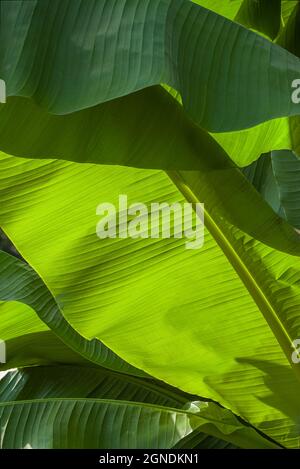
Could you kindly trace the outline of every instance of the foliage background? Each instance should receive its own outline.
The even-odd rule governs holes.
[[[0,76],[7,84],[7,103],[0,106],[0,301],[0,336],[7,346],[7,362],[1,366],[0,389],[1,447],[6,448],[185,448],[297,448],[299,444],[299,364],[292,363],[293,341],[300,337],[299,200],[299,105],[291,101],[292,81],[300,77],[299,42],[300,5],[298,1],[215,0],[54,0],[1,1]],[[105,202],[117,203],[119,193],[128,194],[129,202],[205,202],[205,245],[200,251],[186,251],[183,239],[97,239],[95,232],[97,204]]]

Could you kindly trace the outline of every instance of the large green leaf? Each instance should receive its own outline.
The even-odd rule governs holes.
[[[293,116],[295,117],[275,119],[263,123],[257,126],[237,132],[213,133],[212,135],[215,139],[224,149],[235,163],[242,167],[247,166],[258,159],[262,153],[268,153],[275,150],[292,150],[298,154],[300,154],[299,130],[300,126],[300,121],[298,116]],[[282,2],[283,26],[278,42],[283,47],[295,55],[299,57],[299,42],[298,38],[300,31],[299,25],[300,13],[300,2],[287,1],[289,2]],[[227,13],[228,17],[233,18],[237,7],[237,2],[225,1],[221,3],[208,0],[201,0],[201,4],[208,7],[213,6],[214,12],[220,10],[221,14]],[[180,96],[174,95],[181,102]]]
[[[285,150],[289,149],[300,155],[300,120],[298,116],[293,117],[277,119],[261,124],[253,128],[244,130],[239,132],[213,134],[214,137],[230,156],[238,165],[243,167],[248,165],[259,158],[262,153],[267,153],[276,150]],[[279,44],[290,52],[299,57],[300,55],[299,43],[300,35],[300,3],[291,1],[289,2],[283,2],[283,18],[285,23],[278,41]]]
[[[98,337],[131,363],[185,390],[218,400],[283,444],[297,447],[299,435],[298,385],[289,364],[293,340],[299,333],[298,309],[299,305],[299,241],[296,233],[270,211],[218,148],[207,142],[214,154],[205,156],[199,131],[191,124],[183,133],[182,146],[202,173],[170,173],[173,183],[163,173],[50,162],[24,161],[3,156],[0,190],[2,203],[0,221],[23,255],[44,278],[51,292],[58,300],[72,326],[88,339]],[[20,3],[18,14],[5,2],[3,10],[7,27],[2,31],[3,47],[2,64],[10,93],[30,96],[53,111],[60,112],[87,107],[163,80],[181,91],[186,109],[197,122],[211,130],[224,130],[245,127],[269,118],[298,112],[290,103],[290,85],[295,73],[299,73],[299,60],[254,34],[186,1],[140,2],[134,11],[135,2],[109,2],[102,1],[89,7],[79,2],[52,2],[62,25],[64,50],[58,45],[57,19],[46,11],[48,2]],[[100,242],[95,235],[95,208],[100,201],[116,202],[120,191],[129,194],[131,201],[178,200],[205,200],[208,233],[205,246],[200,252],[187,252],[183,240],[104,240]],[[61,133],[59,144],[51,146],[62,158],[75,159],[73,143]],[[96,22],[101,6],[105,15],[114,7],[112,19],[108,26],[109,40],[106,45]],[[44,156],[50,156],[42,137],[35,142],[31,132],[23,156],[38,156],[40,144]],[[134,58],[115,47],[114,38],[126,49],[128,32],[133,33]],[[211,78],[211,71],[223,74],[230,58],[233,66],[224,74],[229,81],[226,86]],[[79,40],[74,32],[71,15],[81,5]],[[98,52],[104,44],[109,54],[116,53],[117,61],[112,65]],[[8,406],[14,416],[22,408],[26,413],[31,403]],[[222,58],[219,35],[231,34]],[[249,94],[237,90],[237,80],[244,86],[246,75],[250,80]],[[131,164],[128,155],[114,151],[119,163]],[[47,25],[38,41],[38,27],[47,12]],[[12,38],[9,27],[22,24],[21,34]],[[74,114],[69,129],[80,128],[80,117]],[[142,35],[133,25],[155,25],[151,33],[145,27]],[[215,33],[209,46],[203,40],[212,27]],[[63,54],[71,52],[79,59],[71,64]],[[97,148],[92,157],[96,161],[106,161]],[[154,36],[159,45],[148,56]],[[270,90],[280,99],[268,102]],[[244,74],[237,73],[236,63],[244,67]],[[10,135],[5,144],[17,147]],[[147,22],[140,22],[147,5]],[[246,52],[243,43],[245,37],[250,38]],[[34,411],[48,403],[35,403]],[[85,23],[88,7],[92,20]],[[61,318],[61,313],[58,307],[53,318]],[[133,161],[138,161],[143,151],[138,151]],[[42,127],[35,124],[34,130],[41,134]],[[59,89],[57,82],[62,75],[64,80]],[[123,5],[121,19],[115,20]],[[41,60],[46,60],[47,66],[41,67]],[[189,44],[189,54],[182,54]],[[99,75],[99,58],[103,59]],[[213,308],[215,317],[207,315]],[[274,247],[286,253],[275,252]]]
[[[37,0],[16,2],[5,1],[1,2],[1,50],[0,75],[6,82],[8,96],[16,95],[31,97],[52,112],[62,114],[88,107],[161,82],[167,83],[181,93],[185,109],[202,127],[215,132],[243,129],[273,118],[300,114],[299,106],[291,101],[291,83],[300,73],[300,60],[285,50],[256,34],[229,20],[187,0],[103,0],[96,2],[87,2],[83,0]]]
[[[235,427],[230,419],[219,423],[206,404],[202,412],[201,405],[198,414],[188,411],[154,405],[123,401],[118,401],[99,399],[39,399],[24,401],[0,403],[0,417],[4,429],[1,436],[1,448],[102,448],[106,449],[117,448],[156,448],[171,448],[186,436],[197,430],[204,430],[218,436],[225,432],[232,433],[241,431],[243,439],[243,426],[234,420]],[[254,444],[258,441],[263,448],[275,446],[258,437],[254,430],[252,436],[246,428],[247,446],[251,448],[253,444],[249,436],[253,438]]]
[[[178,103],[171,99],[161,87],[150,88],[85,110],[62,116],[52,115],[41,109],[31,100],[24,98],[8,98],[7,104],[0,106],[0,150],[19,156],[35,158],[58,158],[72,161],[109,164],[116,164],[154,169],[200,169],[199,157],[193,147],[193,142],[196,138],[201,152],[220,153],[220,149],[212,145],[208,136],[187,117]],[[290,148],[292,143],[288,119],[284,118],[270,121],[248,130],[212,135],[239,166],[248,165],[261,154],[276,149]],[[119,138],[114,138],[117,129]],[[112,149],[111,142],[112,138],[115,143]],[[121,122],[127,122],[125,127]]]
[[[206,447],[214,445],[228,446],[228,442],[240,444],[242,447],[273,448],[277,446],[260,436],[255,430],[241,422],[228,411],[211,402],[202,402],[177,390],[147,379],[136,378],[98,368],[76,367],[65,366],[61,367],[36,367],[8,373],[0,381],[0,400],[13,410],[8,419],[8,427],[1,431],[1,439],[5,445],[22,446],[25,438],[31,447],[44,447],[43,438],[35,439],[34,434],[43,426],[48,427],[47,433],[53,431],[53,445],[70,447],[76,444],[66,440],[66,434],[60,441],[57,421],[50,426],[42,412],[32,415],[36,407],[39,411],[41,398],[46,406],[53,406],[60,401],[59,407],[63,409],[71,394],[74,400],[87,398],[81,401],[83,414],[91,407],[97,412],[97,408],[104,410],[106,403],[106,418],[117,421],[110,427],[87,414],[87,422],[77,427],[73,421],[70,430],[76,428],[75,432],[93,431],[98,436],[89,442],[89,432],[85,437],[85,443],[81,442],[78,446],[103,447],[103,439],[109,448],[116,445],[115,435],[123,434],[124,440],[120,439],[121,446],[132,447],[141,446],[140,436],[133,433],[142,433],[135,426],[142,425],[160,433],[163,444],[168,447],[174,444],[180,445]],[[21,415],[20,430],[16,439],[10,434],[14,416],[19,413],[20,403],[29,413]],[[178,421],[185,413],[187,426],[185,433],[178,434]],[[204,420],[190,425],[193,411]],[[173,440],[165,441],[163,437],[173,430],[176,435]],[[62,418],[61,423],[65,429],[71,420],[69,415],[66,419]],[[22,427],[22,423],[32,422],[28,434]],[[154,441],[150,439],[150,435],[144,436],[144,442],[151,441],[148,445],[154,446]],[[72,410],[72,420],[80,418],[75,409]],[[132,435],[126,443],[124,428]],[[174,420],[165,417],[173,411]],[[140,415],[136,412],[132,415],[133,409],[140,409]],[[185,435],[189,435],[188,441],[181,441]],[[202,427],[208,434],[200,433]],[[23,401],[31,401],[32,405],[28,405]],[[178,416],[175,409],[181,410]],[[219,435],[225,439],[219,441]]]
[[[157,86],[76,113],[60,116],[50,114],[40,108],[29,99],[21,98],[9,98],[7,104],[0,106],[0,149],[14,155],[35,158],[56,158],[73,161],[108,164],[115,164],[147,168],[172,169],[189,169],[200,168],[200,161],[194,146],[196,140],[201,152],[210,152],[215,159],[222,151],[203,130],[198,127],[187,117],[178,103],[161,87]],[[14,138],[17,132],[18,139]]]
[[[299,132],[300,124],[299,117],[274,119],[263,123],[257,126],[237,132],[215,133],[212,134],[215,139],[225,150],[229,155],[239,166],[244,167],[250,164],[259,158],[262,153],[266,153],[276,150],[290,149],[300,154]],[[299,32],[300,5],[298,1],[289,1],[282,1],[282,15],[283,27],[278,42],[283,47],[295,55],[299,56],[298,50],[299,42],[297,39]],[[225,0],[221,2],[213,0],[197,0],[198,3],[219,13],[231,19],[237,20],[236,16],[238,8],[242,5],[244,10],[248,0],[243,2],[240,0],[233,1]],[[268,20],[267,14],[265,19]]]
[[[185,151],[186,146],[177,137],[179,129],[188,137],[190,123],[167,100],[159,90],[149,90],[99,106],[67,116],[52,116],[41,110],[30,101],[23,98],[8,99],[8,105],[0,105],[1,113],[1,146],[2,150],[22,156],[53,157],[61,157],[65,159],[76,159],[79,154],[82,161],[122,164],[153,168],[190,169],[198,167],[197,158],[190,159],[190,152]],[[259,157],[261,153],[288,148],[298,152],[298,117],[289,119],[283,118],[271,120],[255,127],[238,132],[222,133],[214,133],[213,137],[219,142],[234,161],[241,166],[246,166]],[[112,129],[119,129],[114,152],[105,152],[112,134]],[[291,38],[295,22],[295,11],[282,35],[284,39],[287,30]],[[148,158],[141,159],[137,149],[141,147],[148,152]],[[160,144],[164,145],[165,150],[162,158],[158,148]],[[120,147],[129,151],[120,159]],[[232,8],[236,2],[224,2],[224,6]],[[296,53],[289,42],[286,46],[290,51]],[[126,120],[127,126],[120,125],[122,118]],[[151,141],[151,145],[144,146],[145,141]],[[281,44],[285,45],[285,40],[281,39]],[[19,139],[14,139],[17,131]],[[148,113],[145,117],[145,107]]]
[[[226,158],[213,160],[208,154],[201,157],[201,173],[181,173],[181,194],[164,172],[61,162],[25,160],[2,155],[0,178],[1,197],[0,222],[26,260],[38,271],[60,303],[68,320],[87,338],[97,337],[128,362],[165,381],[188,392],[218,401],[285,446],[297,446],[299,434],[299,384],[293,373],[289,362],[280,348],[279,342],[290,359],[292,351],[291,342],[299,336],[299,241],[297,234],[273,213],[239,172]],[[206,203],[206,222],[205,245],[201,250],[186,250],[184,239],[98,239],[95,233],[97,204],[108,201],[117,204],[119,193],[128,194],[129,202],[174,202],[183,200],[182,192],[189,198],[185,184],[192,188],[193,194]],[[267,246],[267,242],[292,253],[282,253]],[[264,239],[264,244],[245,233],[252,229],[252,235]]]
[[[70,350],[53,334],[47,328],[38,318],[30,313],[29,309],[18,303],[2,303],[1,314],[1,337],[5,339],[7,360],[2,369],[17,365],[22,366],[53,361],[69,363],[84,363],[86,367],[41,367],[27,368],[21,371],[16,370],[6,374],[0,383],[0,401],[11,401],[55,397],[95,397],[105,399],[131,400],[175,407],[181,407],[188,402],[188,396],[177,390],[173,390],[165,385],[158,385],[147,377],[145,380],[129,378],[124,375],[124,371],[131,374],[141,375],[139,370],[135,370],[102,345],[101,359],[96,362],[123,373],[112,372],[106,373],[105,368],[92,368],[92,363],[84,361],[81,357]],[[35,306],[34,299],[38,300],[42,305],[43,310],[42,318],[45,313],[45,298],[50,296],[45,287],[41,296],[36,279],[32,280],[32,273],[30,268],[17,260],[17,275],[6,261],[10,258],[15,264],[16,260],[0,252],[1,274],[0,278],[1,290],[1,297],[9,296],[9,291],[13,289],[15,297]],[[240,425],[237,440],[245,445],[263,446],[270,445],[250,429],[245,429]],[[228,442],[195,431],[191,436],[193,444],[203,446],[213,445],[228,446]],[[28,283],[28,288],[24,289],[24,285],[20,285],[20,278],[23,274]],[[229,436],[229,441],[234,441],[236,437]],[[25,325],[26,335],[18,336],[25,332],[22,323]],[[12,339],[7,340],[8,330]],[[4,436],[1,431],[0,440]],[[16,294],[21,289],[21,295]],[[209,404],[211,408],[215,404]]]
[[[31,267],[15,257],[5,252],[0,251],[0,263],[1,267],[0,276],[0,301],[6,301],[21,302],[35,310],[39,317],[51,328],[53,332],[75,351],[81,354],[87,359],[103,366],[134,374],[143,374],[129,365],[118,357],[98,340],[87,341],[77,331],[73,329],[63,316],[59,305],[42,280]],[[13,336],[8,336],[11,334],[12,326],[15,325],[15,316],[11,308],[7,314],[2,315],[0,329],[1,339],[4,340],[11,338],[15,339],[16,335],[15,327],[13,329]],[[28,320],[25,321],[27,333],[37,332],[35,319],[33,329],[28,330]],[[39,324],[38,332],[43,331]]]
[[[10,340],[6,340],[7,354],[7,362],[5,366],[13,366],[19,362],[22,366],[27,365],[26,360],[32,360],[32,364],[37,364],[36,349],[39,363],[50,361],[78,363],[83,362],[85,367],[36,367],[12,371],[6,374],[0,382],[0,401],[28,400],[53,397],[95,397],[103,399],[134,400],[140,402],[181,408],[190,401],[191,397],[177,390],[149,379],[134,378],[124,375],[124,368],[126,372],[128,367],[120,364],[122,360],[115,356],[114,362],[109,364],[112,370],[122,370],[122,373],[94,367],[92,363],[84,361],[81,357],[70,350],[49,331],[29,333],[35,329],[34,324],[38,324],[38,331],[43,330],[37,317],[28,314],[31,312],[18,303],[14,303],[14,309],[10,302],[1,305],[1,337],[7,338],[5,329],[10,329],[14,325],[13,331],[14,339]],[[228,435],[223,435],[226,441],[195,431],[190,436],[188,441],[184,440],[182,444],[186,447],[231,447],[231,443],[235,442],[246,447],[272,447],[272,444],[262,438],[250,428],[244,428],[234,417],[230,417],[227,411],[216,408],[214,403],[207,404],[213,412],[216,419],[219,415],[220,422],[227,418],[231,419],[236,429]],[[7,276],[7,280],[11,280],[11,270],[8,276],[6,266],[1,257],[2,279],[2,296],[5,285],[3,281],[5,271]],[[21,347],[10,346],[15,339],[20,339]],[[23,330],[22,321],[26,328],[26,335],[19,338],[18,334]],[[7,324],[5,307],[6,305],[12,325]],[[35,290],[36,282],[29,285],[29,289]],[[107,367],[107,361],[103,360],[103,364]],[[128,371],[133,374],[133,368]]]
[[[119,145],[114,137],[117,129],[112,121],[104,118],[102,128],[108,135],[106,139],[99,138],[97,126],[90,128],[84,126],[85,122],[95,122],[101,113],[100,106],[93,119],[88,119],[87,111],[75,114],[75,119],[70,116],[51,116],[43,112],[26,100],[22,103],[18,100],[14,102],[2,119],[3,127],[0,134],[3,147],[13,154],[27,157],[46,158],[50,155],[73,161],[85,162],[135,165],[145,168],[157,166],[167,169],[198,169],[206,179],[205,184],[209,189],[208,193],[212,209],[220,204],[227,219],[253,237],[277,249],[294,254],[300,254],[300,239],[290,227],[272,213],[235,167],[221,147],[206,133],[185,116],[177,102],[173,99],[162,88],[156,87],[107,104],[108,108],[105,115],[124,116],[129,105],[127,121],[128,125]],[[8,177],[12,169],[12,175],[17,175],[23,184],[22,160],[20,160],[20,172],[11,167],[11,160],[3,156],[3,174],[0,187],[5,189],[10,182]],[[149,125],[136,136],[136,120],[140,118],[137,112],[145,102],[149,104],[149,108],[152,113]],[[36,171],[42,171],[44,181],[49,178],[47,162]],[[13,123],[17,125],[20,137],[16,140],[12,131]],[[145,175],[148,173],[128,172],[134,182],[135,174]],[[69,167],[67,163],[60,165],[58,161],[58,170]],[[250,212],[255,216],[255,222],[249,218]],[[274,223],[279,226],[275,232],[272,228]],[[173,127],[173,133],[170,138],[168,131]],[[74,133],[78,137],[73,141],[71,137]],[[42,188],[42,181],[39,177],[38,185]],[[80,146],[81,138],[84,138],[84,145]],[[87,164],[84,169],[93,171]],[[262,207],[257,213],[257,203]],[[151,173],[160,175],[165,180],[163,173]],[[125,178],[124,194],[127,189]],[[107,190],[107,198],[112,197]],[[54,172],[57,164],[53,162]],[[245,207],[241,211],[241,202]],[[3,191],[4,202],[6,197]],[[24,160],[25,170],[27,164]],[[91,148],[90,153],[86,150]],[[207,193],[205,199],[207,204]]]

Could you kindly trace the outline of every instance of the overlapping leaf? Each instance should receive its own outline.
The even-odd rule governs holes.
[[[70,347],[75,351],[81,354],[87,359],[103,366],[138,375],[143,374],[129,365],[118,357],[108,349],[98,340],[88,341],[83,338],[80,334],[71,327],[64,317],[57,302],[41,279],[31,267],[13,256],[0,250],[0,299],[2,302],[15,301],[23,303],[33,309],[38,315],[52,330],[61,339]],[[6,314],[2,315],[0,330],[2,340],[15,339],[17,335],[14,326],[16,322],[16,317],[11,309]],[[38,322],[34,318],[33,322],[35,326],[29,332],[40,332],[47,329]],[[28,334],[28,319],[25,322]],[[25,315],[29,312],[25,309]],[[39,333],[39,340],[42,336]]]
[[[68,421],[63,413],[58,428],[56,418],[51,424],[45,416],[44,406],[39,413],[39,405],[42,398],[46,407],[55,407],[55,403],[63,409],[67,399],[69,404],[85,397],[83,408],[95,407],[111,419],[120,408],[120,414],[107,439],[105,425],[101,426],[87,414],[87,421],[82,430],[85,434],[85,442],[75,442],[83,447],[98,447],[104,439],[109,447],[115,444],[114,433],[123,434],[124,427],[132,427],[130,408],[135,407],[141,411],[136,416],[152,428],[152,421],[154,417],[146,404],[151,404],[155,415],[160,416],[154,429],[167,446],[173,444],[164,441],[164,435],[169,432],[177,433],[178,426],[171,417],[167,425],[161,422],[162,416],[173,411],[170,407],[203,409],[204,425],[203,429],[209,434],[199,432],[198,426],[174,440],[177,445],[186,444],[185,436],[189,434],[189,446],[196,445],[201,447],[214,446],[228,447],[228,441],[246,447],[274,447],[274,445],[238,420],[227,411],[218,407],[212,403],[200,402],[193,404],[191,396],[146,377],[142,380],[140,370],[135,370],[106,348],[99,343],[97,356],[85,353],[85,342],[82,338],[77,344],[77,348],[84,355],[107,368],[97,367],[84,363],[84,367],[57,366],[28,368],[9,372],[0,380],[0,400],[5,403],[2,410],[1,447],[22,447],[23,438],[27,439],[26,447],[73,447],[67,432],[59,433],[61,424],[68,425]],[[61,314],[49,291],[28,265],[0,251],[1,261],[0,294],[2,299],[10,300],[15,299],[36,308],[41,317],[61,336],[62,328],[57,327],[57,319],[61,326]],[[19,307],[21,303],[14,303],[18,308],[12,308],[9,302],[2,305],[8,307],[8,315],[2,307],[1,324],[1,338],[6,335],[5,329],[10,330],[10,335],[32,351],[37,344],[39,348],[47,347],[47,358],[50,362],[56,356],[58,361],[73,362],[77,364],[84,361],[64,345],[50,336],[51,332],[40,332],[44,327],[35,332],[39,340],[36,344],[31,342],[33,333],[29,333],[28,328],[34,329],[29,316],[27,311]],[[13,436],[10,429],[13,424],[15,414],[20,416],[20,427]],[[19,365],[26,366],[31,353],[27,350],[22,354],[23,360]],[[24,315],[27,332],[25,336],[19,337],[22,321]],[[40,427],[54,439],[47,437],[47,444],[40,436]],[[121,438],[119,444],[126,446],[134,443],[130,439],[127,443]],[[72,410],[72,419],[81,418],[80,414]],[[7,364],[16,361],[16,357],[7,356]],[[49,338],[54,344],[55,355],[49,346]],[[19,331],[10,328],[14,322],[19,327]],[[20,408],[18,404],[22,404],[23,415],[18,415]],[[89,427],[94,438],[86,438],[89,433]],[[142,445],[137,437],[135,445]],[[95,431],[100,442],[95,441]],[[11,354],[11,346],[7,351],[7,355]],[[9,407],[9,416],[5,413]],[[188,423],[190,415],[186,413]],[[95,403],[95,398],[102,400]],[[142,441],[146,441],[144,434]],[[151,448],[155,444],[150,442]],[[11,324],[6,321],[8,317]],[[63,356],[58,356],[59,351]]]
[[[300,108],[291,101],[291,82],[300,75],[300,60],[291,54],[238,24],[187,0],[102,0],[97,2],[46,0],[14,3],[4,0],[1,4],[1,48],[0,77],[6,81],[8,94],[32,97],[51,112],[62,114],[93,106],[102,102],[128,94],[145,87],[164,82],[178,90],[181,94],[185,108],[192,118],[208,130],[217,132],[243,129],[273,118],[300,114]]]
[[[1,223],[21,253],[46,280],[49,287],[63,307],[64,313],[73,326],[87,338],[98,337],[124,359],[154,376],[189,392],[214,399],[241,416],[283,445],[298,445],[298,383],[278,343],[283,341],[286,353],[292,353],[291,342],[299,333],[297,314],[299,301],[298,280],[298,257],[278,252],[256,241],[241,230],[250,218],[249,212],[239,209],[238,199],[244,194],[243,206],[253,203],[257,214],[256,224],[250,226],[259,235],[279,246],[289,239],[279,226],[285,227],[263,203],[258,204],[258,196],[236,169],[202,156],[202,176],[190,182],[199,198],[206,201],[209,215],[222,230],[223,235],[206,232],[205,245],[201,250],[186,250],[184,239],[98,239],[95,233],[97,204],[107,201],[117,204],[120,192],[128,194],[129,202],[182,201],[182,195],[163,172],[46,161],[42,162],[2,156],[1,160]],[[298,250],[297,238],[291,238],[285,248]],[[276,332],[278,339],[273,335],[261,312]],[[232,192],[229,181],[236,181],[236,189]],[[247,288],[243,284],[231,263],[237,268]],[[239,231],[233,222],[241,224]],[[193,177],[186,172],[183,177]],[[223,248],[230,261],[223,255]]]
[[[291,102],[291,81],[300,74],[299,59],[259,36],[220,16],[184,0],[101,1],[88,4],[77,0],[71,2],[21,2],[13,9],[11,2],[1,2],[2,15],[0,75],[7,80],[9,95],[30,96],[53,113],[65,113],[93,106],[113,98],[120,99],[67,116],[50,116],[22,97],[14,98],[2,110],[1,139],[4,151],[22,156],[45,157],[159,168],[162,160],[164,169],[200,169],[200,173],[172,172],[168,176],[161,172],[47,161],[42,162],[1,156],[0,191],[0,223],[16,244],[21,253],[46,281],[52,299],[50,315],[42,316],[63,337],[76,334],[80,353],[84,337],[98,344],[100,339],[126,360],[149,373],[186,391],[217,400],[282,444],[288,446],[299,446],[298,368],[291,363],[292,341],[299,336],[299,237],[264,204],[218,146],[169,102],[161,90],[146,90],[127,97],[122,96],[157,83],[166,82],[181,93],[185,109],[196,122],[212,132],[241,129],[272,118],[300,113],[299,108]],[[182,412],[119,402],[52,399],[3,404],[1,417],[6,423],[3,446],[18,447],[32,442],[34,446],[130,446],[175,445],[199,426],[201,417]],[[207,227],[205,245],[201,251],[186,251],[183,239],[97,240],[95,233],[95,208],[100,201],[117,203],[118,193],[127,193],[131,201],[205,201]],[[263,146],[258,145],[256,137],[270,128],[268,123],[243,134],[252,151],[252,156],[238,156],[242,162],[273,144],[274,129],[286,128],[287,119],[275,120]],[[20,275],[17,290],[13,284],[2,284],[5,300],[21,300],[27,297],[26,275]],[[167,425],[155,426],[140,435],[131,424],[143,412],[154,419],[159,417]],[[115,420],[108,419],[108,434],[96,433],[91,415],[105,420],[115,411]],[[11,115],[19,110],[17,127],[23,131],[18,142],[11,130]],[[87,426],[73,437],[67,430],[79,422],[80,414],[86,417]],[[42,412],[49,416],[48,425],[41,428],[33,418]],[[119,431],[124,412],[127,416],[129,437]],[[18,418],[25,426],[14,437],[10,430]],[[145,129],[136,143],[133,132],[138,121]],[[85,120],[87,125],[74,143],[71,138]],[[29,110],[33,110],[32,130],[25,127]],[[158,128],[164,120],[166,129],[173,129],[161,138]],[[147,111],[151,96],[155,97],[149,118]],[[287,139],[286,133],[275,143],[280,147]],[[8,265],[11,270],[19,261],[9,259]],[[95,124],[104,108],[108,114]],[[165,120],[174,108],[175,112],[171,121]],[[57,303],[63,308],[67,321],[61,315]],[[80,148],[80,135],[87,135]],[[34,302],[39,314],[41,302]],[[239,140],[233,152],[242,147]],[[159,118],[164,105],[167,112]],[[151,148],[143,155],[150,140]],[[13,28],[20,33],[12,36]]]
[[[230,447],[235,443],[243,447],[272,448],[276,446],[225,410],[211,402],[195,401],[196,398],[151,380],[138,378],[94,367],[58,366],[60,367],[34,367],[8,373],[0,382],[0,400],[13,410],[8,420],[11,426],[14,415],[18,413],[20,405],[25,401],[43,400],[45,407],[58,405],[63,409],[65,400],[72,396],[74,401],[81,399],[82,408],[91,407],[95,409],[106,409],[106,418],[114,422],[109,432],[104,421],[102,426],[92,415],[87,415],[87,423],[83,424],[82,432],[87,432],[83,443],[73,442],[74,435],[69,435],[71,440],[59,435],[58,422],[54,422],[52,428],[41,413],[32,420],[33,426],[31,434],[21,429],[13,443],[13,447],[24,444],[24,437],[28,438],[27,445],[40,447],[45,445],[42,438],[36,439],[35,434],[42,425],[46,425],[48,431],[53,431],[53,443],[60,446],[67,447],[74,445],[94,447],[102,446],[106,440],[107,449],[116,445],[115,434],[126,434],[123,428],[127,428],[131,436],[128,441],[120,436],[120,444],[126,447],[142,445],[139,435],[134,435],[136,425],[145,425],[152,431],[159,432],[161,439],[167,448],[175,443],[181,446],[188,443],[182,436],[188,435],[189,447]],[[186,432],[181,435],[178,433],[180,416],[185,414],[187,426]],[[195,428],[192,432],[188,430],[193,411],[204,420],[190,427]],[[10,445],[12,440],[8,428],[3,435],[4,445]],[[155,444],[150,435],[141,438],[151,446]],[[166,435],[173,430],[174,440],[165,440]],[[97,436],[93,435],[90,441],[87,437],[89,427]],[[74,408],[71,419],[80,418]],[[31,419],[30,413],[22,416],[24,421]],[[170,413],[174,413],[174,420],[165,418]],[[140,410],[140,415],[132,410],[135,408]],[[27,402],[22,407],[30,407]],[[114,411],[118,416],[116,422]],[[20,445],[18,438],[23,441]],[[208,433],[201,433],[201,429]],[[135,420],[131,412],[135,414]],[[96,442],[97,437],[100,443]]]

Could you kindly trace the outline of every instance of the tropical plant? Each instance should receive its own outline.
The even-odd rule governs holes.
[[[300,234],[299,178],[300,134],[300,105],[292,100],[293,82],[300,78],[300,2],[292,1],[240,0],[94,0],[37,0],[1,1],[0,76],[6,83],[7,102],[0,105],[0,249],[0,338],[6,344],[6,362],[1,366],[0,395],[1,444],[3,448],[263,448],[298,447],[300,439],[300,366],[294,341],[300,337]],[[95,231],[97,206],[104,201],[116,205],[120,194],[127,194],[129,202],[205,202],[205,244],[200,250],[186,250],[184,238],[98,238]]]

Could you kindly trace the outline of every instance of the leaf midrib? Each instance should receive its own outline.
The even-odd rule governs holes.
[[[245,263],[237,253],[228,239],[219,227],[205,207],[205,200],[204,203],[204,212],[205,226],[218,244],[237,273],[261,312],[276,338],[284,353],[298,380],[300,381],[300,367],[293,363],[291,359],[292,351],[297,350],[289,333],[285,327],[265,293],[258,283]],[[199,199],[192,190],[185,182],[179,171],[166,171],[168,176],[188,202],[192,204],[200,203]]]

